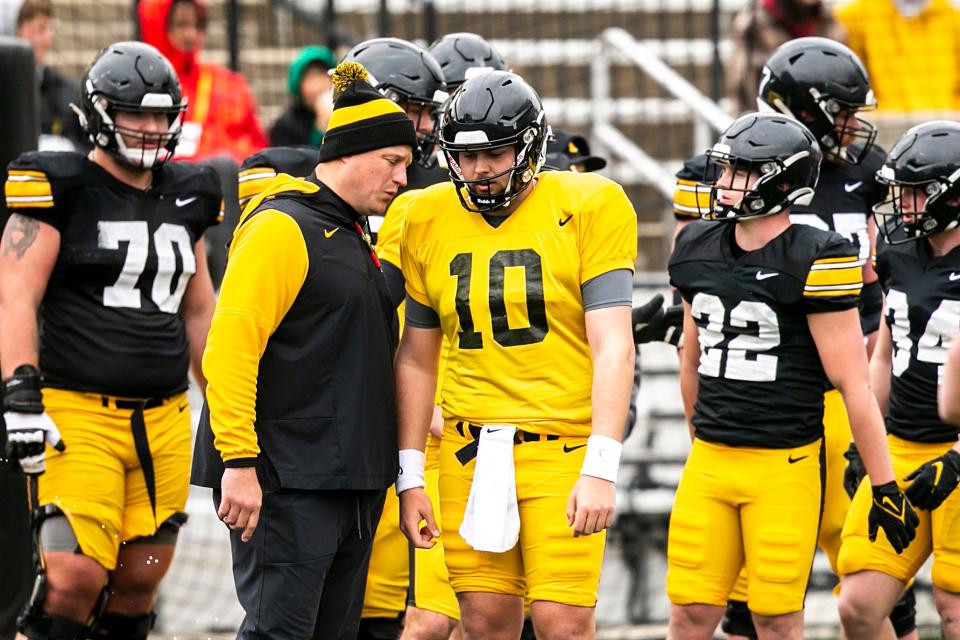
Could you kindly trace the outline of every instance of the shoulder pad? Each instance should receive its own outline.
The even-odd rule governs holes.
[[[164,182],[161,188],[164,193],[179,194],[187,190],[211,197],[219,202],[222,198],[219,175],[212,167],[185,162],[168,162],[161,169],[164,173]]]
[[[82,154],[71,151],[31,151],[22,154],[9,165],[10,170],[38,171],[43,173],[50,179],[63,179],[77,177],[83,173],[85,165],[85,158]]]
[[[685,226],[677,235],[673,253],[670,257],[670,262],[679,261],[692,258],[697,250],[702,248],[705,239],[715,234],[720,234],[728,223],[708,220],[694,220]]]
[[[273,169],[277,173],[284,173],[297,177],[303,177],[312,173],[319,162],[320,148],[304,147],[271,147],[262,150],[246,158],[240,168],[241,173],[249,169],[265,167]]]

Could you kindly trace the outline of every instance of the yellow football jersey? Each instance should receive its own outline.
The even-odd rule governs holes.
[[[387,262],[399,268],[401,267],[400,252],[401,233],[403,228],[405,218],[410,204],[421,190],[410,190],[401,194],[394,199],[387,210],[384,220],[378,234],[376,250],[381,262]],[[429,434],[425,451],[426,458],[425,467],[429,469],[438,469],[439,445],[439,439]],[[442,380],[445,366],[446,338],[444,338],[444,345],[438,365],[438,380]],[[398,315],[401,333],[403,328],[404,316],[404,301],[398,306]],[[435,399],[435,404],[440,404],[439,385]]]
[[[463,210],[452,184],[435,185],[420,192],[408,206],[400,244],[402,269],[409,297],[437,311],[445,338],[446,364],[438,393],[445,417],[484,423],[510,423],[530,432],[563,435],[589,435],[591,417],[592,360],[586,337],[581,285],[602,274],[619,269],[633,269],[637,251],[636,214],[620,185],[595,174],[544,172],[523,204],[495,229],[482,215]]]

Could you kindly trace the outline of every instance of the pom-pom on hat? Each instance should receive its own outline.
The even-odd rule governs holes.
[[[334,106],[320,150],[320,161],[324,162],[389,146],[404,145],[416,148],[417,136],[415,127],[404,111],[397,104],[383,96],[369,83],[366,69],[359,63],[352,61],[339,63],[332,76],[334,91]]]

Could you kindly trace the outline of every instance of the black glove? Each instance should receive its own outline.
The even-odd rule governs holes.
[[[925,463],[905,478],[913,481],[905,492],[908,499],[920,509],[933,510],[940,506],[960,482],[960,453],[952,449],[940,457]]]
[[[866,474],[866,470],[858,451],[855,443],[851,443],[844,455],[848,462],[844,472],[843,481],[843,486],[846,492],[852,500],[862,480]]]
[[[919,519],[908,499],[899,489],[895,481],[891,481],[882,485],[872,487],[873,500],[868,519],[868,534],[871,542],[875,542],[879,528],[883,529],[888,541],[897,554],[901,554],[914,538],[916,534],[915,528],[919,523]]]
[[[656,294],[643,305],[632,310],[632,320],[634,340],[637,345],[655,341],[662,341],[677,346],[681,338],[683,317],[682,306],[676,305],[663,309],[664,297],[660,294]]]

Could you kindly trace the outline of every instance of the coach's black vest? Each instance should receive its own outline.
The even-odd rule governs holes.
[[[288,214],[299,226],[305,240],[309,263],[306,278],[293,304],[268,341],[259,365],[255,427],[261,452],[257,467],[265,488],[277,483],[284,488],[319,490],[369,490],[386,488],[394,481],[397,471],[397,429],[392,362],[396,344],[394,309],[389,299],[386,283],[367,243],[357,230],[358,214],[323,183],[317,193],[304,193],[305,181],[290,180],[290,189],[263,203],[240,224],[268,208]],[[192,479],[195,484],[219,488],[222,465],[213,445],[206,406],[200,425]],[[270,256],[264,256],[263,268],[270,269]]]

